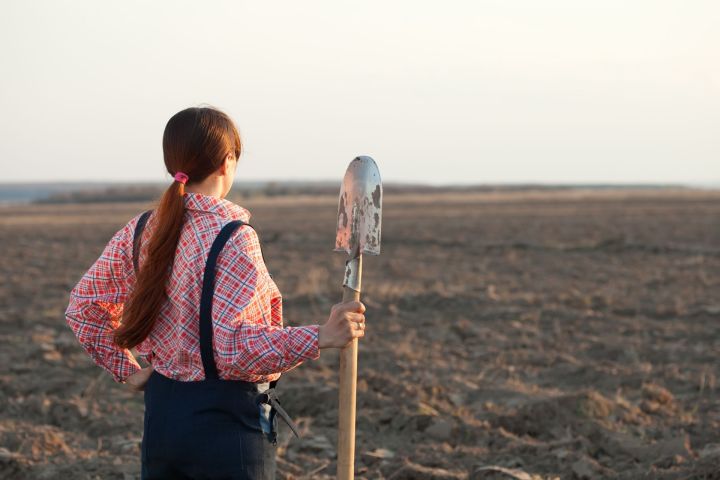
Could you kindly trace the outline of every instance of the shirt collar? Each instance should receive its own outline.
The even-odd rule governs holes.
[[[232,220],[241,220],[246,223],[249,221],[251,215],[248,210],[228,200],[217,197],[194,192],[184,193],[184,203],[186,209],[213,213],[225,218]]]

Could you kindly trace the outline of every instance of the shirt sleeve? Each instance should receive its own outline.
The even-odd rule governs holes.
[[[231,368],[239,370],[250,375],[268,375],[285,372],[297,366],[306,360],[319,358],[319,325],[283,327],[281,297],[265,266],[256,233],[251,227],[241,227],[238,234],[227,244],[232,246],[222,262],[218,260],[218,273],[223,272],[216,279],[213,318],[226,328],[215,328],[215,346],[221,359],[231,364]],[[229,313],[222,318],[216,316],[224,310]]]
[[[71,291],[69,304],[65,313],[66,322],[84,349],[96,364],[111,374],[116,382],[124,382],[126,378],[141,368],[128,349],[121,348],[113,343],[113,330],[118,327],[127,295],[128,276],[133,275],[131,241],[137,219],[134,219],[113,236],[100,256]]]

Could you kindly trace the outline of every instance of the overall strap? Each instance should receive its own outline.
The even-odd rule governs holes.
[[[200,323],[199,327],[201,356],[206,379],[217,379],[219,378],[216,366],[214,360],[212,342],[213,337],[212,328],[212,305],[217,257],[232,234],[240,225],[246,224],[238,219],[230,222],[223,227],[217,236],[212,245],[206,264],[203,279],[203,284],[200,305]]]
[[[140,240],[142,236],[142,233],[149,217],[153,210],[148,210],[141,215],[137,223],[134,231],[133,242],[133,249],[132,254],[133,260],[133,264],[136,276],[137,276],[139,269],[138,262],[140,246]]]

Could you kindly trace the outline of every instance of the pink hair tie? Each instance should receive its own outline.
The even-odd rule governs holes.
[[[174,180],[175,180],[183,184],[187,182],[189,178],[187,174],[178,171],[174,176]]]

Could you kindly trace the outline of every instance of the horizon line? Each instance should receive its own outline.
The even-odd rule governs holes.
[[[667,188],[720,188],[720,179],[715,181],[666,182],[660,181],[495,181],[470,183],[470,182],[457,183],[449,182],[437,183],[389,180],[383,181],[383,185],[406,187],[450,188],[491,187],[583,187],[591,188],[604,187],[639,187],[646,188],[650,187]],[[0,186],[47,185],[71,185],[126,186],[137,184],[148,186],[155,185],[160,186],[170,181],[150,180],[95,180],[0,180]],[[342,183],[337,180],[319,179],[315,180],[301,179],[254,179],[252,180],[235,180],[232,185],[275,184],[301,184],[332,185]]]

